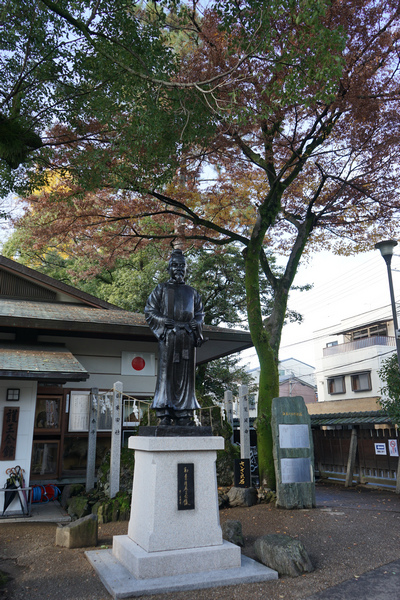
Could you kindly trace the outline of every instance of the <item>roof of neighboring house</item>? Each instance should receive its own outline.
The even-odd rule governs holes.
[[[391,421],[387,414],[382,411],[370,411],[368,412],[338,413],[318,414],[311,415],[311,424],[314,425],[324,426],[341,425],[381,424],[391,424]]]
[[[89,373],[85,369],[73,355],[73,354],[66,349],[60,346],[17,346],[13,344],[0,344],[0,377],[5,378],[20,379],[47,379],[53,381],[84,381],[89,378]]]
[[[292,357],[284,359],[283,359],[279,361],[279,365],[283,365],[286,362],[293,361],[297,363],[299,363],[311,368],[311,369],[315,369],[315,367],[296,358]]]
[[[299,376],[284,375],[279,377],[279,384],[282,384],[288,382],[297,382],[302,385],[312,388],[314,390],[316,390],[317,385],[313,385],[307,382],[303,379],[302,379],[301,375]]]

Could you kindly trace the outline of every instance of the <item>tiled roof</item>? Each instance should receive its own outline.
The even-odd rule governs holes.
[[[323,414],[317,414],[311,415],[311,425],[349,425],[372,424],[390,424],[391,422],[387,414],[382,411],[370,411],[368,412],[335,413]]]
[[[0,325],[14,325],[16,320],[24,319],[36,321],[39,328],[43,323],[48,326],[62,322],[76,325],[85,324],[133,327],[144,327],[152,338],[153,336],[143,314],[130,312],[125,310],[101,309],[77,304],[49,302],[37,302],[24,300],[0,299]],[[206,325],[203,331],[221,335],[229,340],[232,336],[238,339],[244,338],[252,345],[249,331]]]
[[[18,346],[10,344],[0,344],[0,376],[13,377],[54,377],[60,379],[67,377],[71,380],[84,380],[90,376],[85,369],[73,355],[66,349],[62,347],[42,346]]]
[[[100,323],[139,326],[146,326],[145,320],[143,315],[122,310],[116,310],[100,309],[76,304],[62,303],[36,302],[21,300],[2,299],[0,303],[0,319],[24,318],[29,319],[80,322]]]

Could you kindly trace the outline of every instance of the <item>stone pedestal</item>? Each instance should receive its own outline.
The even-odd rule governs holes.
[[[223,438],[210,436],[202,437],[130,437],[129,447],[135,450],[135,462],[131,514],[127,535],[114,537],[112,551],[92,551],[85,553],[113,598],[120,598],[154,593],[193,589],[278,578],[276,572],[249,559],[242,559],[240,547],[223,540],[219,519],[218,498],[215,463],[216,451],[225,447]]]
[[[128,536],[147,552],[156,552],[210,546],[220,546],[222,542],[222,534],[219,519],[217,485],[215,464],[217,451],[224,448],[224,438],[211,436],[207,437],[176,437],[172,438],[150,437],[130,437],[129,447],[135,449],[135,473],[133,487],[131,513],[128,531]],[[178,510],[178,464],[192,464],[194,472],[194,509]]]

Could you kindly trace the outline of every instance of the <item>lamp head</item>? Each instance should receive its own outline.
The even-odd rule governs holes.
[[[390,257],[393,255],[393,250],[395,246],[397,246],[398,242],[394,240],[384,240],[386,241],[382,241],[375,244],[375,248],[380,250],[381,254],[383,258]]]

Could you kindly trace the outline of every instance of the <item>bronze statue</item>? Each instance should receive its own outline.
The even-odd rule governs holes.
[[[155,409],[161,426],[168,426],[174,423],[181,426],[194,425],[193,410],[200,408],[195,395],[195,349],[203,343],[202,326],[204,315],[200,295],[191,287],[185,284],[186,260],[181,250],[175,249],[172,253],[168,267],[170,278],[168,282],[157,285],[148,298],[145,309],[145,317],[149,326],[159,341],[159,359],[158,374],[155,394],[151,407]]]

